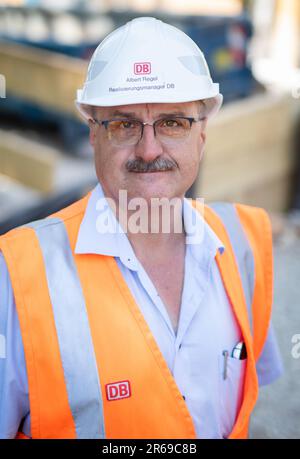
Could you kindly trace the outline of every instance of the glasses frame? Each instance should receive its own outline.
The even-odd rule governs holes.
[[[96,118],[92,118],[92,121],[100,126],[104,126],[107,131],[110,122],[117,121],[138,122],[141,127],[141,135],[137,142],[130,145],[137,145],[141,140],[143,136],[145,126],[148,125],[153,127],[154,135],[156,138],[156,127],[158,123],[165,120],[169,120],[184,119],[189,121],[190,125],[190,130],[193,123],[204,121],[207,117],[205,116],[199,118],[180,116],[170,116],[171,117],[166,117],[160,118],[156,120],[151,123],[146,122],[133,118],[114,118],[107,120],[100,120]],[[183,140],[187,137],[185,137],[181,140]]]

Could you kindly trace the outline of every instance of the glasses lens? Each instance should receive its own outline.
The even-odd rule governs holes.
[[[166,140],[170,139],[171,140],[183,139],[189,134],[191,127],[190,121],[185,118],[175,117],[173,118],[167,118],[160,120],[156,121],[156,131],[159,136],[165,138]]]
[[[115,143],[119,145],[129,145],[137,143],[140,139],[142,126],[140,122],[136,120],[113,120],[109,121],[107,129],[108,133],[108,138]]]

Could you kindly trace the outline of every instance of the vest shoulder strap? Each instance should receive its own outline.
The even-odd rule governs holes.
[[[254,351],[256,358],[258,358],[266,338],[271,312],[273,297],[273,268],[272,245],[272,233],[270,221],[267,213],[263,209],[251,206],[239,204],[233,204],[225,202],[215,202],[208,204],[215,212],[222,221],[230,240],[234,253],[241,279],[246,300],[248,317],[254,344]]]
[[[209,205],[217,214],[221,219],[225,227],[231,243],[241,278],[246,301],[248,316],[252,334],[253,332],[252,304],[254,288],[254,258],[248,241],[234,205],[230,203],[222,202],[215,202]]]

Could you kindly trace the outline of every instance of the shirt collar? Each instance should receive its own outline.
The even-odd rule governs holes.
[[[75,254],[85,254],[89,253],[117,257],[129,268],[137,271],[139,263],[135,255],[132,247],[127,237],[107,201],[99,182],[90,195],[83,219],[80,226],[75,248]],[[223,254],[224,246],[220,240],[204,219],[202,215],[194,209],[189,199],[184,198],[183,213],[184,227],[187,234],[186,242],[190,245],[192,253],[196,259],[199,259],[204,248],[210,252],[214,257],[218,249]]]
[[[92,192],[88,202],[84,216],[80,226],[75,249],[75,254],[85,254],[89,253],[117,257],[129,268],[133,270],[138,270],[138,262],[131,245],[127,237],[117,219],[114,213],[110,207],[99,182]]]
[[[184,217],[183,217],[187,243],[190,247],[192,253],[199,262],[203,251],[204,250],[214,256],[218,250],[221,254],[224,252],[225,248],[220,239],[205,220],[201,211],[196,210],[192,204],[192,200],[184,197],[183,212]],[[204,204],[203,206],[203,214],[205,211]]]

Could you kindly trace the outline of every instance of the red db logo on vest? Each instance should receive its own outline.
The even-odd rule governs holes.
[[[134,63],[134,74],[139,75],[150,74],[151,72],[151,63],[149,62],[141,62],[137,63]]]
[[[114,383],[108,384],[105,386],[107,399],[109,401],[117,400],[130,397],[131,395],[130,381],[120,381]]]

